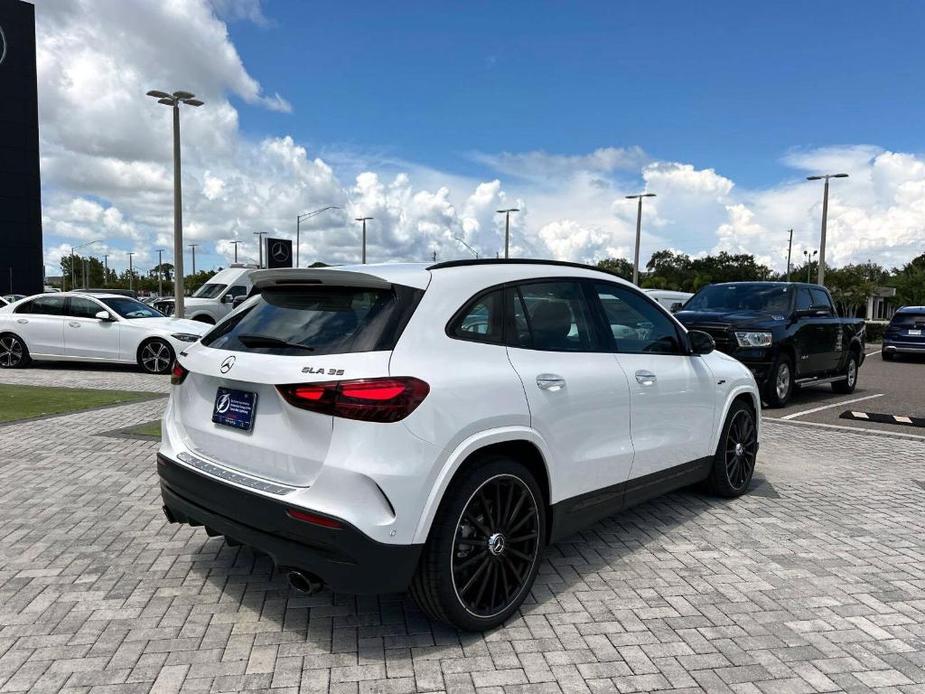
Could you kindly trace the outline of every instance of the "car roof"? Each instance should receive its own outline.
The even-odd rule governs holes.
[[[38,296],[49,296],[64,297],[68,296],[75,297],[90,297],[99,299],[106,298],[133,298],[124,294],[120,294],[109,292],[76,291],[73,292],[46,293]]]
[[[898,313],[925,313],[925,306],[904,306],[895,311]]]

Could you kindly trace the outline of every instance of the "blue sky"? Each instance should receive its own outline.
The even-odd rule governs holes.
[[[241,111],[243,130],[260,137],[284,130],[316,150],[328,147],[374,151],[467,175],[480,173],[468,153],[539,150],[577,155],[603,146],[642,146],[651,156],[711,167],[747,186],[765,185],[794,174],[778,162],[787,150],[850,143],[872,143],[899,151],[919,152],[924,121],[925,4],[909,2],[587,2],[581,3],[515,2],[438,4],[421,2],[301,2],[271,0],[264,5],[267,26],[232,21],[230,34],[246,65],[268,92],[279,91],[295,107],[292,115],[252,108]]]

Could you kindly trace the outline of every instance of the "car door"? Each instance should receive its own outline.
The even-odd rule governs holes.
[[[44,295],[16,306],[13,328],[25,342],[32,356],[64,356],[63,333],[65,315],[66,297]]]
[[[630,478],[643,477],[712,455],[716,392],[717,386],[712,373],[702,357],[689,354],[679,325],[650,299],[634,289],[614,283],[593,281],[592,286],[599,316],[605,323],[613,345],[613,358],[627,375],[631,399],[631,434],[635,455]]]
[[[797,289],[792,319],[794,326],[792,331],[797,360],[795,366],[795,373],[797,377],[807,377],[815,375],[823,368],[824,358],[821,352],[824,348],[820,322],[814,314],[813,299],[809,287],[802,286]]]
[[[108,309],[90,297],[71,296],[68,301],[67,314],[64,330],[64,348],[69,356],[91,359],[106,360],[117,360],[119,356],[119,322],[110,320],[101,320],[95,317],[98,312],[105,311],[112,315]]]
[[[843,333],[841,321],[836,315],[833,304],[827,292],[821,288],[810,288],[810,293],[812,297],[813,309],[816,313],[812,321],[817,327],[816,332],[819,343],[817,352],[818,358],[816,369],[820,372],[830,372],[839,368],[843,352]]]
[[[580,281],[567,279],[549,279],[521,283],[508,290],[512,325],[507,338],[509,359],[522,382],[529,406],[532,426],[543,437],[554,460],[549,466],[559,471],[556,496],[563,499],[625,482],[632,466],[633,450],[630,433],[630,395],[626,375],[610,353],[602,348],[602,340],[594,326],[587,296]]]

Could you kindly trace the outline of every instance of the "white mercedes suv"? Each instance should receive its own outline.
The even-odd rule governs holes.
[[[165,516],[171,521],[205,526],[207,532],[267,553],[296,588],[310,592],[324,585],[353,594],[410,591],[426,614],[464,629],[479,630],[498,625],[515,612],[531,588],[544,547],[594,521],[681,486],[702,483],[714,494],[734,498],[749,488],[758,448],[760,396],[751,373],[739,362],[715,350],[707,334],[686,330],[665,310],[629,283],[588,267],[557,262],[491,260],[417,265],[399,264],[254,272],[255,293],[240,309],[178,355],[158,459]]]

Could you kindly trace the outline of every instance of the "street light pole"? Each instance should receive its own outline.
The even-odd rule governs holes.
[[[132,252],[128,252],[129,266],[129,291],[133,290],[133,271],[132,256],[136,253]]]
[[[505,214],[505,237],[504,258],[509,259],[510,231],[510,215],[513,211],[515,213],[520,211],[519,208],[511,208],[497,211],[500,214]]]
[[[312,218],[326,211],[330,210],[341,209],[339,206],[328,206],[323,208],[311,211],[297,216],[296,250],[295,259],[297,269],[300,265],[299,253],[300,245],[300,225],[302,221]]]
[[[158,296],[159,298],[163,297],[163,285],[162,281],[163,275],[163,264],[162,259],[163,249],[157,249],[158,257]]]
[[[811,279],[811,263],[813,258],[818,254],[818,250],[814,250],[811,254],[805,250],[803,252],[806,264],[807,264],[807,283],[810,283]]]
[[[253,232],[254,235],[258,237],[257,241],[259,254],[259,267],[262,268],[264,267],[263,244],[263,236],[268,234],[268,232],[258,231],[260,232]]]
[[[102,241],[102,239],[96,239],[77,246],[78,247],[71,246],[71,269],[71,290],[76,289],[75,263],[76,263],[75,251]]]
[[[362,251],[361,260],[362,264],[366,264],[367,260],[366,246],[367,244],[367,231],[366,222],[372,220],[374,217],[361,217],[354,220],[362,223]]]
[[[850,176],[846,173],[838,173],[834,174],[816,175],[807,177],[807,180],[813,181],[823,179],[824,181],[823,203],[821,229],[817,283],[821,286],[824,286],[825,263],[826,238],[827,226],[827,214],[829,190],[829,178],[845,178]]]
[[[192,275],[195,276],[196,272],[196,265],[195,261],[196,255],[196,249],[199,244],[188,244],[192,251]]]
[[[786,276],[788,283],[790,281],[791,261],[792,243],[793,235],[793,231],[792,227],[789,231],[788,253],[787,260],[787,272]]]
[[[634,259],[633,274],[633,284],[639,286],[639,261],[641,238],[641,227],[642,205],[643,198],[652,197],[656,197],[655,193],[640,193],[642,194],[628,195],[624,197],[627,199],[634,199],[638,200]]]
[[[233,244],[234,248],[234,263],[238,263],[238,243],[240,243],[236,240],[233,240],[229,242],[229,243]]]
[[[158,103],[172,107],[173,123],[174,196],[174,253],[175,275],[174,288],[175,302],[174,315],[179,318],[184,318],[184,313],[182,215],[181,169],[180,124],[179,107],[180,103],[196,107],[202,106],[204,102],[194,98],[194,94],[184,91],[176,91],[171,94],[153,89],[146,94],[157,99]]]
[[[103,283],[104,287],[108,286],[108,254],[104,254],[103,258],[104,260],[104,279]]]

